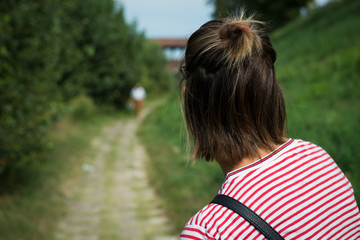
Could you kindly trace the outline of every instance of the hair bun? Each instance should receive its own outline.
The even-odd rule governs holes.
[[[235,40],[235,41],[242,36],[244,29],[245,31],[244,27],[235,25],[236,24],[226,24],[225,26],[220,29],[220,33],[219,34],[221,39],[225,40],[226,39],[231,40]],[[248,27],[245,28],[249,29]]]
[[[251,30],[247,23],[243,22],[234,22],[236,21],[225,24],[219,31],[219,36],[221,40],[226,53],[235,61],[239,60],[243,60],[248,57],[255,53],[258,53],[261,49],[261,42],[259,36],[255,32]]]

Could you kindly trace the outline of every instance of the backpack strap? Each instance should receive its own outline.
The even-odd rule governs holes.
[[[238,214],[251,224],[254,227],[264,235],[267,239],[272,240],[284,240],[284,238],[275,230],[269,224],[253,211],[248,207],[242,203],[228,196],[219,194],[221,195],[218,195],[213,199],[211,203],[212,203],[224,206],[236,213]]]

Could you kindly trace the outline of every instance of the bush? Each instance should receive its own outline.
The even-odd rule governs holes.
[[[76,120],[83,120],[93,115],[96,110],[96,107],[92,99],[89,97],[83,94],[72,99],[70,103],[70,110],[75,121]]]
[[[2,1],[0,5],[0,36],[0,77],[0,171],[4,171],[6,166],[10,168],[19,168],[36,159],[36,155],[48,144],[44,136],[48,127],[60,116],[64,108],[60,95],[56,87],[53,56],[56,46],[54,45],[56,34],[53,23],[44,21],[48,14],[55,14],[53,8],[47,8],[45,2],[39,1],[31,4],[25,1],[15,1],[11,3]]]

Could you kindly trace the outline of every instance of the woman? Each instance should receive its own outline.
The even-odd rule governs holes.
[[[261,29],[262,23],[251,18],[246,19],[242,16],[238,18],[219,19],[207,22],[191,35],[188,42],[182,69],[183,77],[182,85],[184,100],[184,113],[188,132],[193,141],[193,155],[195,159],[203,158],[208,161],[214,160],[218,162],[226,177],[219,193],[233,198],[249,207],[269,224],[285,239],[360,239],[360,216],[351,185],[330,156],[321,148],[309,142],[284,137],[286,116],[285,105],[281,88],[275,76],[274,65],[276,54],[267,35]],[[263,235],[238,214],[223,206],[213,203],[206,206],[191,218],[182,232],[180,239],[266,239]]]

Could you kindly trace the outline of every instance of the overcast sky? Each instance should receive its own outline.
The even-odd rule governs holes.
[[[125,17],[128,22],[137,22],[137,30],[144,31],[146,36],[150,38],[171,37],[177,37],[181,38],[188,37],[204,23],[210,20],[213,9],[212,5],[207,4],[207,0],[116,0],[125,8]],[[327,2],[329,0],[315,0],[321,5]]]

